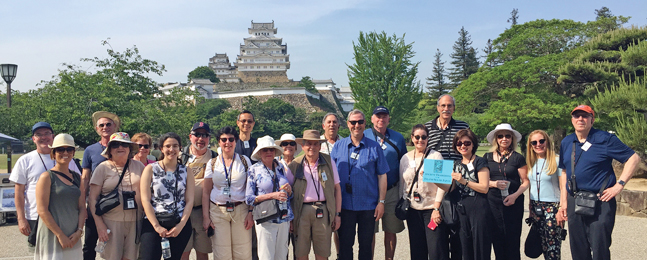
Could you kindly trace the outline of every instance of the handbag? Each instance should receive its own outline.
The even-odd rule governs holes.
[[[177,196],[174,195],[174,207],[173,212],[155,213],[155,216],[157,220],[160,225],[161,226],[167,229],[171,229],[177,225],[180,221],[182,219],[178,216],[177,211]],[[175,194],[177,194],[178,190],[178,183],[177,172],[179,168],[179,164],[176,168],[175,172],[173,173],[176,178],[175,185]]]
[[[427,156],[423,157],[415,173],[415,175],[413,181],[410,186],[407,196],[403,196],[397,203],[395,209],[395,214],[398,219],[402,220],[406,220],[408,210],[409,210],[411,202],[410,199],[412,193],[413,185],[418,181],[419,173],[424,161],[424,160]],[[426,151],[425,154],[427,154]]]
[[[439,211],[442,220],[445,224],[450,225],[459,225],[459,219],[458,215],[457,206],[459,200],[456,195],[458,195],[457,190],[452,191],[452,187],[455,185],[453,181],[448,191],[443,198]]]
[[[275,219],[279,216],[280,212],[278,202],[276,199],[265,200],[265,201],[261,202],[254,206],[252,215],[257,224],[259,224]],[[278,189],[278,181],[276,177],[276,173],[274,173],[272,177],[273,185],[273,192],[276,192]]]
[[[526,222],[531,227],[525,242],[524,247],[524,251],[525,255],[531,258],[538,258],[543,252],[543,248],[542,248],[540,231],[539,224],[535,220],[531,218],[526,218]]]
[[[129,165],[130,159],[128,159],[122,171],[119,181],[113,190],[109,193],[105,195],[100,195],[96,205],[95,212],[96,215],[100,216],[106,213],[120,205],[118,188],[123,179],[126,171]]]
[[[586,216],[594,216],[598,203],[599,199],[598,194],[602,194],[606,186],[608,186],[608,182],[610,178],[610,175],[607,176],[603,182],[602,186],[597,194],[596,193],[584,190],[578,190],[576,181],[575,170],[575,142],[573,142],[572,154],[571,159],[571,178],[572,190],[574,194],[574,203],[575,205],[574,212],[579,215]]]

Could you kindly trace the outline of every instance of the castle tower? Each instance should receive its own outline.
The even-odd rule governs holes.
[[[238,55],[234,64],[238,71],[238,77],[244,82],[289,82],[286,72],[290,67],[289,56],[287,53],[287,45],[282,43],[282,38],[274,37],[278,30],[274,26],[274,22],[268,23],[254,23],[252,20],[251,27],[247,29],[250,37],[244,38],[244,43],[240,45],[240,54]]]
[[[213,57],[209,59],[209,66],[216,74],[218,78],[221,82],[236,83],[240,82],[240,78],[238,77],[236,68],[230,64],[229,57],[225,54],[220,54],[216,53]]]

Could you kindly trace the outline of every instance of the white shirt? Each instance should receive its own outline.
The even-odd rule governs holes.
[[[326,142],[321,143],[320,153],[326,154],[329,155],[332,150],[334,146],[334,143],[330,143],[326,138],[325,135],[321,135],[320,138],[322,139],[326,139]],[[344,138],[340,135],[338,135],[336,142]]]
[[[55,161],[50,158],[50,154],[40,154],[35,150],[20,157],[16,162],[9,179],[15,183],[25,185],[25,216],[27,220],[37,220],[38,217],[36,205],[36,197],[35,193],[37,181],[42,173],[54,167]],[[81,174],[81,172],[73,161],[71,161],[69,167],[71,171]]]
[[[228,181],[225,175],[225,170],[222,161],[221,155],[215,158],[213,158],[207,163],[204,178],[212,178],[213,186],[210,196],[211,201],[217,204],[225,204],[229,201],[234,202],[245,202],[245,194],[247,177],[247,173],[241,160],[243,159],[247,161],[248,167],[251,167],[252,163],[247,157],[236,153],[235,160],[231,168],[231,173],[228,166],[227,173],[231,179],[231,186],[228,185]],[[229,191],[231,195],[231,198],[223,193],[224,189],[222,188],[226,188],[229,187]],[[217,160],[212,170],[212,160]]]

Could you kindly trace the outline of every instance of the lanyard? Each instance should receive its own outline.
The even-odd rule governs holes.
[[[235,153],[234,156],[232,159],[232,161],[229,168],[229,171],[227,171],[227,167],[225,162],[224,160],[224,156],[221,155],[221,157],[225,174],[227,181],[229,190],[231,187],[231,175],[233,175],[232,171],[234,160],[235,162]],[[228,192],[230,199],[231,197],[231,191]]]
[[[544,159],[544,164],[543,162],[542,167],[540,171],[537,171],[537,164],[535,164],[536,177],[537,191],[537,201],[540,201],[540,174],[543,172],[547,159]]]
[[[499,155],[500,159],[500,160],[498,163],[498,167],[500,172],[503,173],[505,181],[506,179],[507,181],[507,175],[505,171],[505,169],[507,165],[508,160],[512,153],[511,153],[506,157],[504,157],[497,149],[497,154]],[[501,168],[501,164],[503,164],[503,168]]]
[[[310,172],[311,177],[313,182],[313,186],[315,189],[318,199],[318,201],[321,201],[320,196],[319,190],[322,186],[322,184],[317,180],[316,182],[315,180],[312,168],[311,168],[309,163],[305,157],[302,163],[302,165],[304,161],[306,165]],[[319,187],[317,187],[316,183],[319,183]]]
[[[37,152],[38,155],[46,171],[48,170],[47,166],[45,165],[44,160],[43,160],[41,155],[39,155],[41,154]],[[54,165],[54,166],[56,165],[56,161],[54,160],[53,159]]]
[[[352,164],[351,158],[351,154],[350,152],[346,155],[348,155],[348,182],[351,183],[351,173],[353,165]],[[356,157],[359,157],[359,155],[357,152]],[[357,151],[355,150],[357,149],[353,149],[353,152]],[[356,158],[355,160],[357,160]]]
[[[273,184],[273,191],[278,191],[278,180],[276,174],[276,172],[272,171],[270,171],[263,163],[264,168],[265,168],[272,178]],[[271,167],[274,168],[274,165]]]

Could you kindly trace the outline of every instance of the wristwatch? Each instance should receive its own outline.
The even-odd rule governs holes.
[[[341,216],[341,212],[336,212],[335,216]]]
[[[620,181],[616,182],[624,187],[626,184],[626,182],[622,180],[618,180]]]
[[[384,204],[385,202],[385,200],[380,200],[377,202]]]

